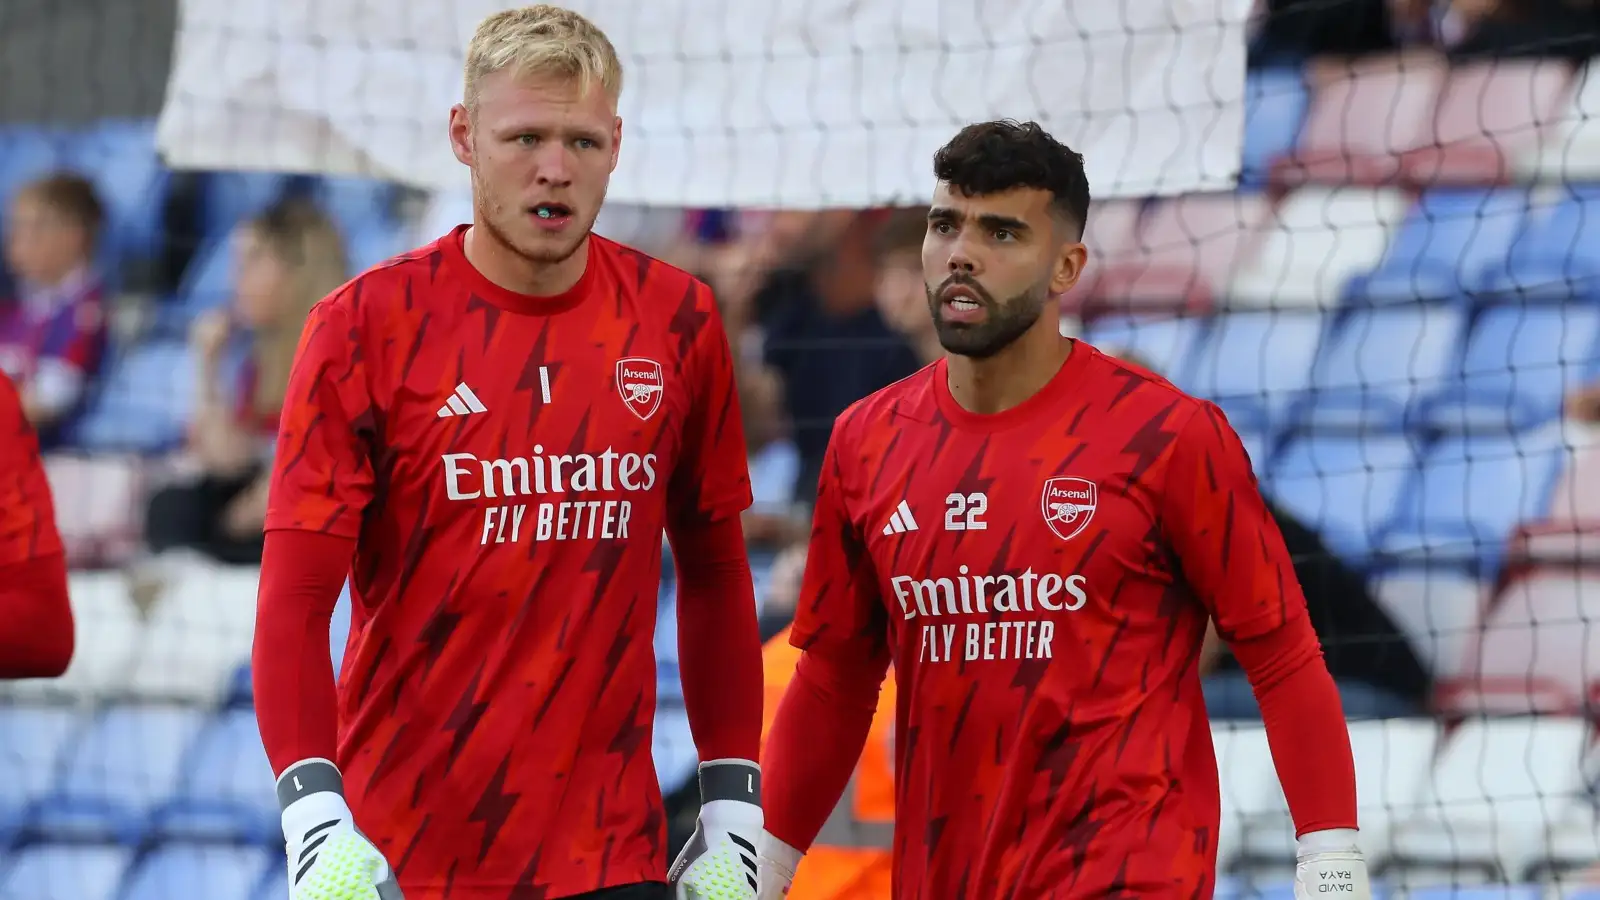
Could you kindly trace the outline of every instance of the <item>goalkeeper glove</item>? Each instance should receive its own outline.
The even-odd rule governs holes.
[[[1370,900],[1371,892],[1366,863],[1357,843],[1357,831],[1353,829],[1334,829],[1305,834],[1298,841],[1294,894],[1295,900],[1309,900],[1334,895],[1352,900]]]
[[[293,765],[278,778],[277,788],[286,845],[291,900],[404,900],[394,874],[379,850],[357,830],[342,792],[342,776],[331,761],[309,758]]]
[[[669,880],[677,900],[753,900],[757,895],[756,844],[763,830],[763,815],[760,803],[760,772],[757,764],[746,760],[726,759],[702,763],[699,768],[702,805],[695,832],[670,869]]]
[[[757,900],[781,900],[787,895],[803,853],[791,846],[764,830],[757,845],[758,879],[759,886]]]

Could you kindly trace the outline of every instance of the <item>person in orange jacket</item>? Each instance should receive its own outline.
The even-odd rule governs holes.
[[[892,673],[884,681],[878,707],[867,742],[853,778],[838,807],[823,828],[796,874],[786,900],[887,900],[892,896],[890,847],[894,810],[892,749],[896,693]],[[764,644],[765,715],[763,725],[763,743],[781,699],[793,675],[800,651],[789,644],[789,629],[785,629]]]

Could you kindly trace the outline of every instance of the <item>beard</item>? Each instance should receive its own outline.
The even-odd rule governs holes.
[[[998,301],[975,279],[952,275],[936,287],[924,285],[938,340],[946,352],[971,358],[982,359],[994,356],[1016,341],[1036,323],[1045,309],[1049,296],[1047,284],[1041,283],[1003,301]],[[943,318],[941,294],[957,284],[969,290],[988,313],[983,321],[975,324],[947,321]]]
[[[565,234],[552,234],[534,231],[525,222],[525,211],[518,207],[501,203],[493,199],[492,194],[475,171],[472,177],[474,188],[474,202],[477,208],[478,220],[495,241],[528,263],[535,265],[552,265],[569,259],[577,252],[592,231],[593,217],[586,222],[579,221],[577,209],[573,209],[573,220]]]

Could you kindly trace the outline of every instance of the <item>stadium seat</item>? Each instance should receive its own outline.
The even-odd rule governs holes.
[[[1591,62],[1578,73],[1570,98],[1554,122],[1543,131],[1537,151],[1519,155],[1514,161],[1517,175],[1530,181],[1544,183],[1600,181],[1600,67]]]
[[[1310,99],[1301,71],[1290,68],[1275,68],[1248,72],[1246,81],[1244,140],[1242,154],[1240,182],[1245,186],[1260,186],[1270,179],[1273,164],[1280,158],[1292,151],[1305,119]]]
[[[1264,727],[1241,723],[1213,724],[1212,734],[1216,755],[1222,804],[1221,827],[1219,834],[1218,872],[1231,872],[1243,848],[1245,824],[1278,811],[1283,801]]]
[[[64,544],[69,564],[75,567],[101,566],[126,561],[138,550],[145,494],[141,468],[136,458],[114,455],[53,454],[43,459],[54,502],[56,523]]]
[[[240,222],[261,212],[283,197],[289,191],[294,178],[278,173],[254,172],[215,172],[205,176],[202,191],[202,215],[205,238],[212,241],[225,238]]]
[[[1339,67],[1337,74],[1331,74],[1331,67],[1313,71],[1313,92],[1306,122],[1294,151],[1274,167],[1273,179],[1284,184],[1383,184],[1397,178],[1400,172],[1398,152],[1427,144],[1427,127],[1449,72],[1440,57],[1420,53],[1370,58]]]
[[[80,171],[92,180],[106,208],[106,248],[111,255],[109,271],[116,272],[116,264],[129,258],[148,258],[158,247],[170,174],[159,158],[155,143],[154,122],[147,120],[117,121],[104,121],[65,142],[67,164]]]
[[[1160,201],[1146,211],[1138,231],[1137,240],[1121,258],[1108,264],[1095,285],[1093,307],[1126,314],[1152,309],[1159,312],[1205,312],[1212,306],[1217,289],[1227,283],[1244,254],[1251,248],[1256,230],[1269,214],[1271,204],[1263,193],[1192,194]]]
[[[1486,606],[1487,590],[1483,583],[1470,574],[1434,570],[1422,572],[1413,570],[1388,573],[1375,580],[1373,594],[1394,623],[1406,636],[1426,669],[1436,672],[1457,672],[1471,644],[1475,642],[1482,609]]]
[[[1195,359],[1195,352],[1208,330],[1211,320],[1200,318],[1170,318],[1158,319],[1127,317],[1108,317],[1095,320],[1086,331],[1085,340],[1108,354],[1130,353],[1145,361],[1156,373],[1181,386],[1187,386]]]
[[[111,846],[47,845],[33,845],[19,852],[0,873],[0,900],[113,900],[118,897],[121,881],[132,857],[130,849]]]
[[[1424,192],[1399,227],[1381,262],[1373,272],[1353,278],[1346,294],[1351,302],[1375,305],[1412,304],[1420,300],[1445,300],[1478,291],[1486,266],[1503,259],[1526,219],[1531,200],[1526,189],[1438,189]]]
[[[260,849],[216,845],[168,844],[159,847],[143,858],[127,876],[119,900],[177,900],[183,898],[213,900],[247,900],[261,882],[269,856]]]
[[[139,654],[128,688],[136,697],[213,704],[225,698],[233,671],[250,656],[259,572],[255,568],[216,565],[197,560],[176,564],[168,589],[149,616]]]
[[[1542,519],[1526,523],[1515,537],[1511,553],[1515,558],[1532,563],[1559,563],[1589,565],[1600,563],[1600,429],[1565,420],[1562,425],[1564,435],[1572,445],[1553,493],[1547,514]]]
[[[289,895],[289,891],[287,871],[287,860],[281,852],[272,856],[268,864],[268,870],[265,879],[256,893],[251,896],[249,900],[282,900]]]
[[[1586,791],[1580,765],[1591,736],[1589,724],[1578,718],[1509,717],[1469,720],[1447,739],[1430,775],[1425,781],[1414,812],[1395,827],[1391,868],[1403,872],[1443,874],[1468,885],[1474,880],[1505,881],[1514,878],[1543,853],[1544,827]]]
[[[1197,348],[1195,365],[1181,385],[1221,406],[1235,427],[1242,430],[1271,431],[1285,423],[1291,406],[1308,385],[1313,361],[1328,318],[1312,310],[1281,312],[1255,311],[1217,315],[1205,341]]]
[[[9,843],[12,837],[28,825],[36,803],[49,792],[53,784],[57,768],[69,743],[82,726],[82,718],[73,710],[62,707],[0,704],[0,771],[5,774],[0,780],[0,848]]]
[[[196,737],[204,717],[195,709],[177,706],[117,705],[103,712],[71,746],[55,787],[39,804],[34,824],[49,837],[137,842],[147,833],[150,816],[173,794],[181,776],[185,751]]]
[[[1589,685],[1600,679],[1600,642],[1591,632],[1591,624],[1600,621],[1600,576],[1575,574],[1565,567],[1536,569],[1511,581],[1489,605],[1470,651],[1459,670],[1441,669],[1441,706],[1463,712],[1514,713],[1572,713],[1582,705]]]
[[[28,182],[52,172],[62,164],[62,144],[58,136],[43,129],[25,126],[8,126],[0,129],[0,211],[8,210],[16,191]]]
[[[168,838],[203,840],[218,838],[266,843],[281,839],[279,807],[274,788],[274,775],[266,757],[253,710],[244,709],[227,712],[208,722],[185,757],[184,774],[170,803],[157,814],[157,829]]]
[[[1483,292],[1491,294],[1502,294],[1519,300],[1585,298],[1600,294],[1600,185],[1578,185],[1559,188],[1556,196],[1530,210],[1525,225],[1505,256],[1492,262],[1483,275]]]
[[[1431,121],[1433,129],[1426,146],[1409,149],[1400,158],[1406,179],[1421,185],[1448,183],[1498,183],[1512,175],[1515,159],[1538,152],[1540,133],[1556,120],[1571,87],[1571,68],[1564,60],[1497,60],[1457,65],[1451,70]]]
[[[1102,203],[1096,203],[1089,217],[1084,236],[1084,243],[1088,252],[1088,262],[1079,281],[1063,300],[1063,310],[1076,313],[1088,309],[1089,300],[1093,295],[1097,281],[1108,268],[1125,263],[1137,249],[1137,230],[1145,203],[1142,199],[1112,199]]]
[[[174,301],[175,308],[186,320],[208,310],[226,307],[232,299],[235,270],[234,243],[224,236],[209,240],[196,251],[183,274]]]
[[[1516,885],[1493,884],[1489,885],[1419,885],[1409,887],[1405,894],[1406,900],[1544,900],[1547,890],[1541,885],[1520,884]]]
[[[1245,307],[1330,309],[1337,306],[1350,277],[1371,270],[1377,265],[1389,245],[1391,233],[1403,218],[1407,204],[1402,194],[1394,189],[1338,188],[1326,189],[1306,187],[1296,191],[1283,201],[1265,228],[1260,249],[1240,269],[1225,291],[1231,306]]]
[[[376,227],[388,230],[398,229],[396,206],[399,199],[399,189],[392,183],[374,179],[345,176],[327,176],[316,179],[312,187],[311,198],[337,225],[344,235]]]
[[[1549,431],[1506,437],[1460,438],[1441,441],[1427,453],[1418,476],[1407,486],[1393,525],[1382,542],[1382,549],[1402,565],[1464,566],[1486,578],[1497,573],[1509,538],[1520,522],[1541,516],[1548,504],[1564,451]]]
[[[370,223],[360,229],[345,232],[348,271],[353,275],[366,270],[410,249],[406,244],[403,231],[397,227],[380,223]]]
[[[69,596],[75,619],[75,644],[73,657],[65,674],[58,679],[34,679],[0,683],[0,695],[16,699],[44,699],[68,701],[111,697],[124,690],[135,660],[143,622],[129,595],[126,577],[120,571],[97,572],[72,572],[69,579]]]
[[[1412,416],[1418,396],[1436,392],[1456,357],[1468,323],[1464,308],[1457,305],[1412,304],[1355,311],[1323,340],[1313,367],[1307,401],[1296,417],[1297,424],[1321,431],[1402,431]]]
[[[174,448],[182,442],[196,390],[195,363],[186,344],[180,341],[143,342],[114,353],[88,412],[77,429],[77,444],[90,451],[152,453]]]
[[[1361,437],[1304,437],[1293,440],[1276,459],[1263,489],[1278,506],[1318,531],[1329,548],[1353,565],[1363,565],[1381,541],[1386,527],[1398,509],[1406,485],[1416,468],[1418,455],[1410,437],[1369,435]]]
[[[1566,304],[1541,304],[1526,306],[1507,304],[1486,308],[1474,324],[1462,352],[1459,368],[1433,397],[1425,399],[1420,413],[1427,425],[1448,432],[1501,434],[1529,429],[1554,421],[1560,414],[1565,396],[1595,374],[1600,336],[1600,308]]]

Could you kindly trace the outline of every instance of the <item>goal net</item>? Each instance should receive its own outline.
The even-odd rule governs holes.
[[[965,123],[1003,117],[1035,120],[1086,156],[1092,193],[1087,277],[1062,300],[1062,330],[1146,366],[1228,412],[1288,541],[1349,720],[1357,764],[1363,845],[1378,884],[1428,898],[1600,891],[1593,757],[1600,581],[1591,556],[1600,506],[1600,170],[1600,79],[1589,78],[1595,25],[1559,3],[1516,19],[1402,18],[1404,4],[1227,0],[984,0],[589,0],[572,3],[605,29],[623,57],[625,142],[599,231],[697,271],[732,309],[758,499],[751,546],[765,634],[779,644],[802,556],[808,480],[835,413],[927,356],[927,321],[904,215],[931,195],[931,153]],[[240,236],[285,197],[309,201],[329,223],[353,273],[471,218],[466,172],[450,155],[444,131],[470,29],[503,0],[23,2],[0,3],[0,235],[0,364],[27,393],[60,364],[77,367],[79,395],[47,438],[46,459],[71,566],[78,650],[65,677],[0,684],[0,900],[287,897],[273,781],[256,731],[248,674],[259,552],[248,495],[271,435],[273,349],[265,339],[207,324],[259,293]],[[1223,786],[1218,895],[1289,897],[1295,838],[1248,683],[1224,652],[1207,661],[1206,689]],[[653,749],[677,842],[692,825],[694,755],[678,683],[670,566],[660,602],[658,709]],[[100,238],[72,270],[94,271],[104,316],[67,316],[68,332],[104,348],[85,357],[36,337],[37,305],[85,303],[90,290],[19,249],[31,203]],[[804,265],[845,273],[846,324],[772,312],[816,302]],[[89,222],[41,183],[63,173],[87,180],[104,214]],[[329,652],[341,656],[349,610],[342,602]]]

